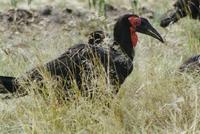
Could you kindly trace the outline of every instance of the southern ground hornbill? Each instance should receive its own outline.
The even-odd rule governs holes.
[[[161,36],[150,24],[147,19],[131,14],[127,14],[120,17],[114,26],[114,42],[112,46],[116,47],[109,47],[105,48],[100,45],[93,45],[93,39],[91,41],[92,43],[75,45],[75,46],[68,49],[67,51],[57,58],[51,61],[40,67],[36,67],[29,71],[24,75],[20,77],[9,77],[1,76],[0,79],[1,84],[10,92],[15,92],[22,88],[20,85],[20,80],[27,81],[33,81],[40,84],[43,82],[44,77],[45,76],[41,74],[42,70],[46,70],[50,76],[56,79],[61,79],[61,84],[68,92],[72,85],[73,79],[77,85],[81,92],[88,88],[87,84],[91,82],[92,77],[94,77],[93,72],[98,66],[102,66],[102,71],[104,71],[106,75],[106,79],[111,83],[109,84],[119,87],[133,70],[134,49],[136,46],[138,39],[136,32],[137,32],[149,35],[163,42],[164,42]],[[103,36],[95,36],[93,37],[103,39]]]
[[[174,23],[178,21],[179,19],[184,17],[188,15],[192,18],[195,19],[200,19],[200,0],[177,0],[174,5],[174,9],[170,10],[169,10],[165,13],[161,19],[160,25],[163,27],[167,27],[170,23]]]

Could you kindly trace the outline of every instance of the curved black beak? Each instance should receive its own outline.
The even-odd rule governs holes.
[[[136,32],[142,33],[153,37],[157,39],[163,43],[164,43],[164,41],[160,34],[159,34],[155,28],[153,28],[153,27],[149,22],[147,19],[143,18],[141,18],[141,25],[137,26],[136,28]]]

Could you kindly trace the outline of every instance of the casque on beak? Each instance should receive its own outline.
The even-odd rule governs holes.
[[[163,43],[164,43],[164,41],[160,34],[159,34],[155,28],[153,28],[153,27],[149,22],[147,19],[143,18],[141,18],[141,24],[136,27],[136,32],[137,32],[151,36],[152,36],[152,37],[157,39]]]

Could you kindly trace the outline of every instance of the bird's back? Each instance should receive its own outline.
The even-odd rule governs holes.
[[[57,58],[49,62],[43,66],[37,67],[26,73],[28,77],[26,78],[33,80],[41,81],[43,80],[43,76],[41,72],[45,70],[49,73],[51,77],[56,78],[60,78],[64,80],[65,82],[65,87],[67,88],[71,88],[72,80],[73,78],[76,82],[76,83],[80,89],[84,88],[83,86],[89,85],[90,84],[92,79],[97,78],[101,74],[99,73],[104,73],[108,78],[109,76],[110,82],[113,86],[114,85],[120,86],[124,81],[128,75],[132,72],[133,67],[132,60],[127,56],[120,51],[109,48],[103,48],[105,47],[83,44],[78,44],[80,45],[76,45],[73,47],[68,49],[67,51]]]

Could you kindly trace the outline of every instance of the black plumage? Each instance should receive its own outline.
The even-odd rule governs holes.
[[[81,91],[89,90],[88,89],[91,82],[92,78],[97,78],[99,73],[105,72],[106,78],[110,83],[116,87],[120,87],[120,85],[124,82],[128,75],[132,72],[133,68],[134,48],[137,43],[137,36],[135,32],[143,33],[151,36],[163,42],[163,40],[159,33],[155,30],[145,18],[141,18],[136,15],[128,14],[119,18],[117,22],[114,27],[114,40],[113,46],[109,47],[103,47],[100,45],[94,45],[100,43],[104,40],[103,32],[96,32],[90,36],[94,38],[89,38],[89,44],[79,44],[72,47],[67,50],[67,51],[57,58],[49,62],[42,66],[34,68],[22,76],[17,78],[11,77],[5,77],[1,76],[0,80],[2,84],[9,92],[16,92],[20,87],[20,81],[34,81],[42,85],[44,77],[41,72],[46,71],[53,79],[60,80],[62,85],[66,91],[71,88],[74,80]],[[98,71],[98,66],[102,66],[102,70]]]
[[[167,27],[170,23],[174,23],[178,21],[179,19],[184,17],[188,15],[189,16],[194,19],[200,19],[200,1],[198,0],[177,0],[174,5],[174,8],[170,10],[169,10],[162,16],[160,24],[163,27]]]

